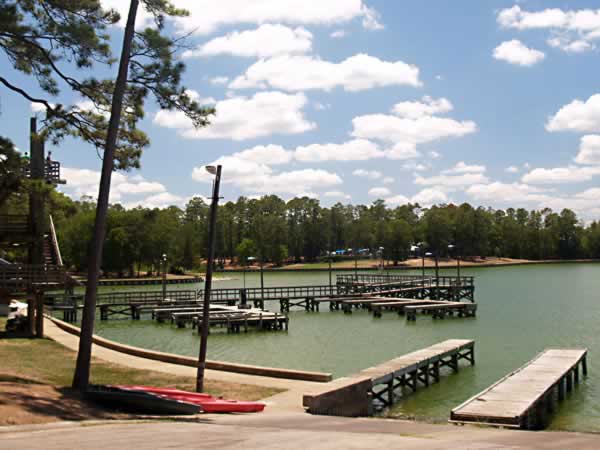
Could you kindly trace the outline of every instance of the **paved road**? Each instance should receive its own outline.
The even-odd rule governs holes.
[[[527,432],[441,425],[432,425],[381,419],[353,419],[290,413],[277,416],[258,414],[252,417],[232,416],[206,416],[191,422],[173,422],[169,421],[132,423],[100,424],[82,424],[66,423],[40,426],[8,427],[0,428],[0,450],[23,450],[32,449],[55,450],[75,449],[98,450],[113,449],[138,450],[171,448],[184,449],[259,449],[264,450],[379,449],[471,449],[475,450],[544,448],[549,449],[600,449],[600,435],[558,432]]]

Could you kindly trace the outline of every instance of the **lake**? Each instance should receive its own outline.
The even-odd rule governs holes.
[[[343,376],[449,338],[475,339],[476,345],[476,366],[463,365],[458,374],[442,377],[441,382],[404,398],[389,414],[396,417],[407,417],[431,421],[446,421],[451,409],[531,359],[545,348],[555,346],[570,347],[579,346],[588,348],[589,375],[558,407],[550,428],[583,431],[600,431],[600,361],[600,264],[557,264],[488,268],[462,269],[462,274],[475,276],[475,297],[479,306],[477,318],[436,320],[421,315],[413,324],[394,313],[385,313],[381,319],[375,319],[367,311],[356,311],[351,315],[329,311],[325,304],[320,313],[310,313],[300,310],[290,312],[289,332],[254,332],[236,335],[212,333],[209,338],[208,358],[251,364],[330,372],[337,376]],[[99,335],[127,344],[168,352],[197,356],[200,337],[189,328],[179,329],[169,324],[157,324],[149,320],[98,322],[95,330]],[[328,284],[328,272],[265,272],[265,286]],[[244,277],[240,274],[220,274],[231,279],[214,282],[214,288],[242,287]],[[260,276],[256,273],[247,273],[246,287],[260,286]],[[272,302],[266,307],[278,312],[278,302]],[[456,274],[453,269],[440,270],[441,275]],[[189,289],[191,285],[179,285],[172,288]]]

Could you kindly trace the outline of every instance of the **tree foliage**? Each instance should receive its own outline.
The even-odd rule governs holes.
[[[34,103],[43,106],[47,112],[41,133],[55,143],[67,136],[75,136],[91,144],[101,153],[105,143],[115,82],[113,78],[100,79],[94,75],[114,64],[109,29],[121,19],[116,11],[102,9],[100,0],[0,0],[0,48],[12,64],[14,71],[30,76],[37,82],[37,89],[18,85],[11,77],[14,73],[3,70],[0,74],[0,85]],[[162,34],[165,18],[186,15],[186,11],[175,8],[167,0],[143,0],[143,5],[154,17],[154,26],[135,32],[129,67],[129,74],[119,129],[119,139],[115,155],[116,169],[139,167],[142,150],[150,143],[146,134],[137,127],[137,122],[144,117],[144,102],[151,96],[161,108],[182,111],[197,126],[205,126],[214,110],[200,105],[182,84],[182,75],[186,66],[175,58],[182,45],[182,38],[173,38]],[[53,103],[64,90],[79,97],[78,103],[68,105]]]

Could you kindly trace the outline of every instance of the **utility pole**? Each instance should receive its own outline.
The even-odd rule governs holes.
[[[213,265],[215,244],[217,211],[219,196],[219,190],[222,166],[218,165],[216,168],[212,166],[207,166],[207,171],[215,176],[210,214],[209,235],[207,265],[205,281],[205,285],[201,331],[201,336],[199,358],[197,372],[196,388],[197,392],[203,392],[204,376],[206,361],[208,333],[210,324],[209,320]]]

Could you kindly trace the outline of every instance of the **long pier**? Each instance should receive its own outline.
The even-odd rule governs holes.
[[[579,382],[579,369],[581,365],[583,376],[587,375],[587,349],[567,349],[555,348],[546,350],[520,368],[506,376],[483,391],[452,410],[450,421],[461,423],[478,423],[498,426],[528,429],[540,429],[546,426],[550,414],[554,409],[555,393],[559,401],[564,399],[565,393],[572,390],[574,384]]]
[[[373,415],[374,410],[391,406],[395,401],[408,392],[417,390],[419,386],[427,387],[431,383],[439,381],[442,368],[447,367],[458,373],[460,360],[467,360],[472,366],[475,362],[474,349],[474,340],[451,339],[399,357],[362,371],[352,376],[337,379],[303,396],[303,405],[310,414],[348,416],[352,417]]]

